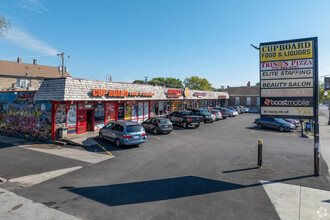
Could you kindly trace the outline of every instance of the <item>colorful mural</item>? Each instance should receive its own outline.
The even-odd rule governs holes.
[[[36,92],[12,92],[10,93],[0,93],[0,133],[8,135],[16,136],[33,139],[33,140],[50,141],[51,139],[51,102],[34,102],[33,99]]]

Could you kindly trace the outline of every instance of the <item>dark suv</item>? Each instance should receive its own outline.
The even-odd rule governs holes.
[[[198,109],[187,109],[191,111],[192,111],[193,115],[195,115],[202,116],[205,123],[206,122],[214,122],[214,117],[213,119],[211,112],[210,114],[207,110],[200,108]]]
[[[150,118],[143,122],[142,125],[145,129],[146,130],[152,131],[154,134],[161,133],[170,133],[173,129],[172,123],[171,123],[169,119],[165,118]]]
[[[213,108],[219,110],[222,114],[222,118],[225,119],[230,116],[229,111],[228,109],[220,107],[217,107]]]

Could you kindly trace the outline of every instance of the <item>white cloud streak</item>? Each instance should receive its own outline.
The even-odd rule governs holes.
[[[21,30],[15,28],[11,28],[5,38],[3,39],[13,44],[29,50],[43,54],[49,54],[47,55],[54,54],[58,54],[59,52],[55,49],[48,45],[44,42]]]
[[[27,11],[29,11],[41,14],[42,13],[48,11],[48,9],[44,6],[43,1],[44,0],[19,0],[18,2],[18,6],[23,9]]]

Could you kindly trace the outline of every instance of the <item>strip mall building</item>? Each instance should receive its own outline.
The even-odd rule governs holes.
[[[134,121],[140,123],[153,116],[163,116],[171,112],[188,108],[204,108],[218,106],[227,106],[229,97],[228,92],[219,92],[169,88],[144,84],[121,83],[104,81],[88,80],[72,78],[51,79],[45,80],[36,93],[27,92],[33,99],[33,105],[29,105],[33,108],[28,115],[35,115],[40,116],[37,121],[44,121],[44,118],[48,118],[49,126],[46,125],[49,135],[43,135],[45,140],[47,138],[54,140],[58,138],[59,130],[66,127],[68,135],[85,133],[89,131],[96,131],[112,120],[121,121],[121,120]],[[5,107],[11,104],[6,101],[2,107],[2,118],[7,118],[8,114]],[[2,129],[1,126],[10,127],[7,120],[3,120],[0,124],[0,133],[6,133],[6,129]],[[16,100],[14,100],[12,105],[16,106],[16,115],[21,114]],[[0,98],[6,99],[6,93],[2,93]],[[22,94],[17,94],[17,99],[22,96]],[[36,114],[32,111],[38,111]],[[46,115],[42,117],[39,115]]]

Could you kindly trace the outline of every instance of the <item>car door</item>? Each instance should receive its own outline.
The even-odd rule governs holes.
[[[112,138],[110,137],[111,135],[111,127],[115,124],[111,123],[108,123],[105,127],[104,132],[102,132],[102,133],[104,137],[104,138],[108,139]]]
[[[173,112],[170,116],[170,120],[173,124],[177,124],[177,112]]]
[[[152,119],[150,125],[150,130],[153,130],[156,126],[158,122],[158,120],[154,119]]]
[[[145,130],[150,130],[151,124],[152,123],[151,119],[147,119],[146,121],[142,123],[143,126]]]

